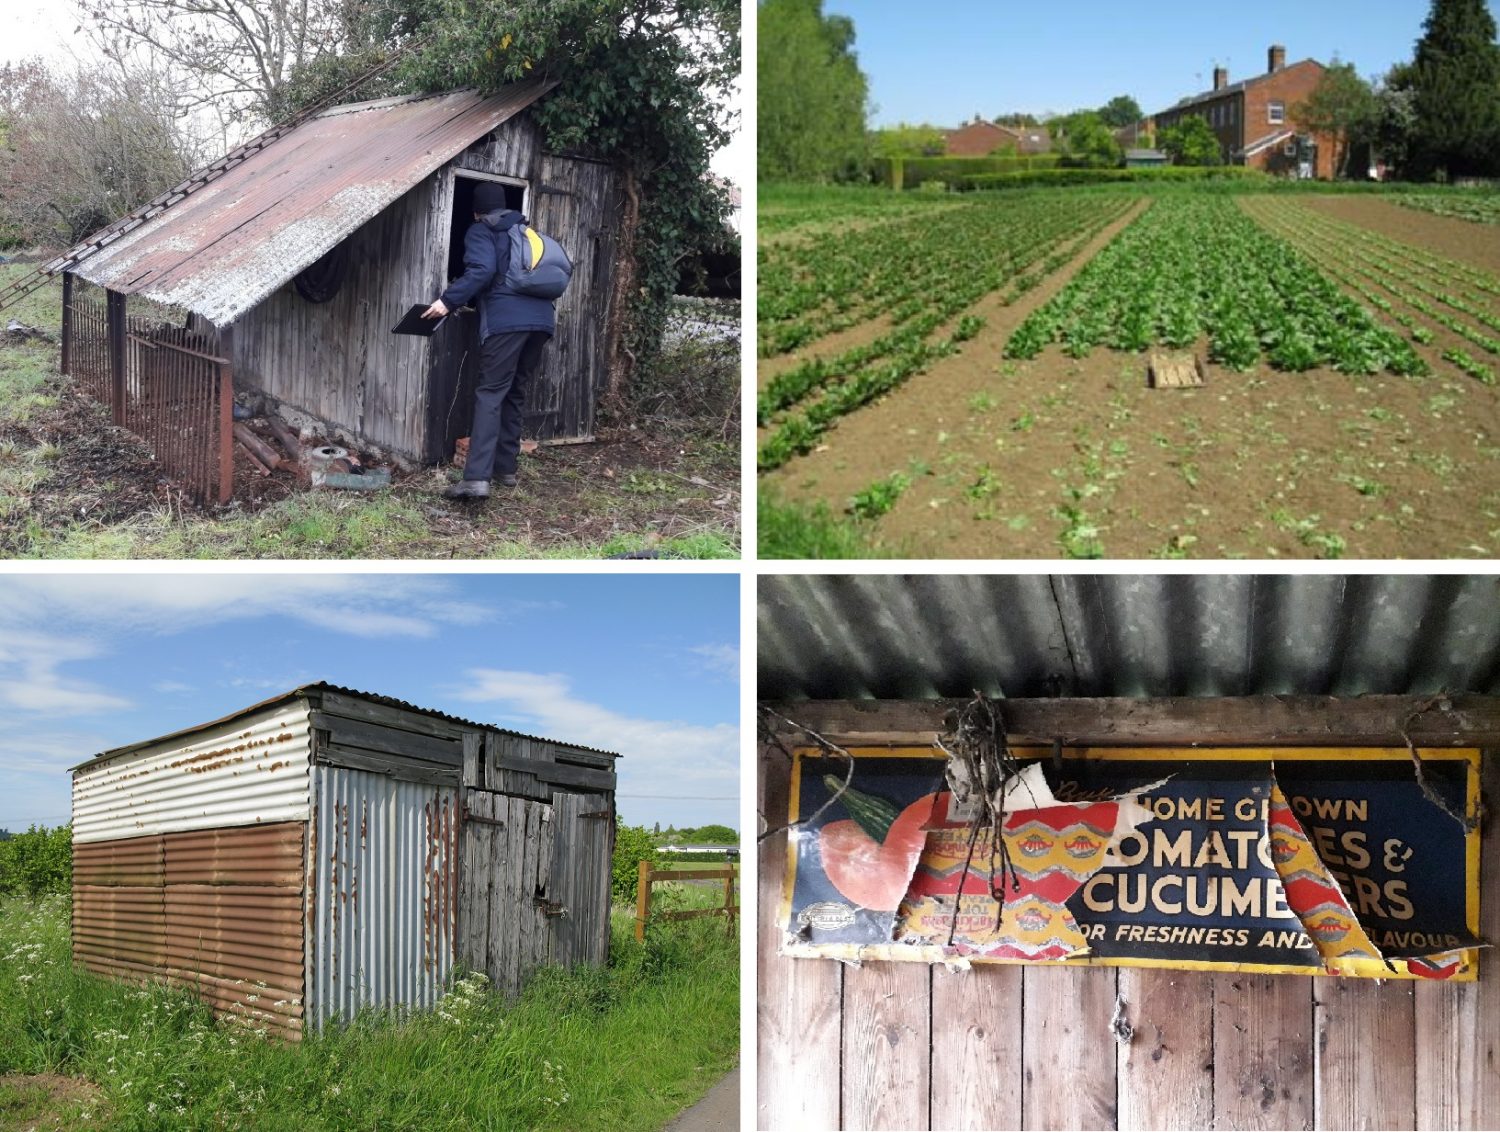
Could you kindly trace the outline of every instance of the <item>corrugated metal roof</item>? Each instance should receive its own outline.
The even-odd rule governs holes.
[[[189,309],[223,326],[261,301],[477,139],[526,108],[556,83],[529,79],[486,97],[472,90],[356,104],[325,111],[85,261],[76,272],[94,284]]]
[[[761,700],[962,698],[980,690],[990,697],[1088,696],[1093,697],[1412,694],[1451,692],[1500,693],[1500,579],[1492,576],[1188,575],[1148,576],[813,576],[762,576],[758,604],[758,695]]]
[[[364,699],[371,702],[418,713],[473,728],[494,731],[524,739],[567,747],[619,759],[620,754],[554,738],[530,735],[423,707],[392,697],[320,681],[302,685],[213,721],[180,729],[162,736],[110,749],[69,769],[74,772],[90,767],[103,760],[235,721],[255,712],[316,691],[327,691]]]

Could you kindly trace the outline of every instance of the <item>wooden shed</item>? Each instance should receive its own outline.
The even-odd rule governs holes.
[[[1479,949],[1477,979],[1367,978],[1195,970],[1172,964],[848,962],[790,957],[786,904],[792,751],[953,747],[956,716],[982,694],[1000,715],[1008,742],[1027,749],[1151,747],[1154,758],[1192,760],[1205,748],[1268,748],[1361,761],[1363,747],[1424,752],[1427,767],[1456,747],[1484,750],[1478,785],[1490,815],[1457,871],[1477,874],[1476,926],[1483,941],[1500,940],[1500,832],[1493,828],[1500,773],[1500,581],[1492,577],[1296,576],[762,577],[759,591],[760,809],[766,831],[759,858],[758,1128],[1481,1129],[1500,1126],[1500,967],[1491,948]],[[1470,818],[1486,812],[1471,795]]]
[[[288,1037],[368,1008],[429,1008],[441,997],[456,966],[487,973],[497,991],[513,995],[540,965],[602,964],[608,958],[610,873],[614,836],[615,754],[493,728],[386,697],[314,683],[207,724],[105,752],[73,769],[73,956],[98,973],[166,981],[191,988],[215,1009]]]
[[[606,163],[546,151],[529,110],[554,85],[536,79],[485,96],[471,90],[364,102],[326,110],[201,172],[149,219],[86,255],[64,278],[64,370],[112,408],[117,422],[144,436],[163,463],[209,498],[229,498],[230,387],[319,422],[333,435],[416,462],[445,461],[469,429],[478,358],[478,316],[469,310],[449,319],[430,339],[391,333],[411,305],[432,301],[462,269],[462,245],[479,181],[503,184],[510,204],[562,243],[576,263],[572,286],[558,305],[558,331],[527,400],[525,435],[544,441],[578,441],[592,435],[596,396],[604,381],[619,207],[617,175]],[[128,309],[133,296],[189,313],[186,326],[165,326],[158,315]]]

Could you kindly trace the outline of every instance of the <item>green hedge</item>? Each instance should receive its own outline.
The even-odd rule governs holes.
[[[1259,170],[1233,166],[1212,167],[1118,168],[1109,169],[1063,168],[1011,173],[986,173],[974,175],[953,183],[953,187],[962,191],[977,191],[1037,187],[1057,187],[1125,183],[1176,183],[1209,181],[1269,183],[1273,179]]]
[[[918,188],[925,183],[934,182],[953,184],[975,175],[1006,174],[1044,170],[1055,168],[1059,159],[1055,153],[1033,156],[879,158],[872,163],[871,176],[874,183],[901,190]]]
[[[738,854],[732,857],[723,851],[717,852],[708,852],[694,851],[687,852],[659,853],[656,859],[655,867],[659,869],[670,869],[675,863],[704,862],[731,863],[738,860]]]

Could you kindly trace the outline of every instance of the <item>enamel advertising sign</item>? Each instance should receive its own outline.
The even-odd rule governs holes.
[[[1025,769],[998,796],[999,843],[973,792],[954,796],[941,751],[885,748],[853,751],[854,763],[816,750],[796,751],[792,779],[790,857],[783,907],[787,954],[939,962],[1055,962],[1379,977],[1475,978],[1478,937],[1478,751],[1423,750],[1421,782],[1406,749],[1063,750],[1060,757],[1015,750]]]

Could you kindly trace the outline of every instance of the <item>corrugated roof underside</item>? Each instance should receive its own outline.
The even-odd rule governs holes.
[[[310,120],[166,211],[81,263],[77,273],[93,283],[191,310],[222,326],[261,301],[462,150],[534,102],[550,84],[535,80],[513,85],[487,98],[469,90],[404,101],[374,103],[364,110],[341,109]]]
[[[915,699],[971,696],[976,689],[992,697],[1236,696],[1262,694],[1426,694],[1438,691],[1500,693],[1500,578],[1464,576],[949,576],[773,576],[760,579],[758,611],[758,696],[764,700],[833,699]]]

